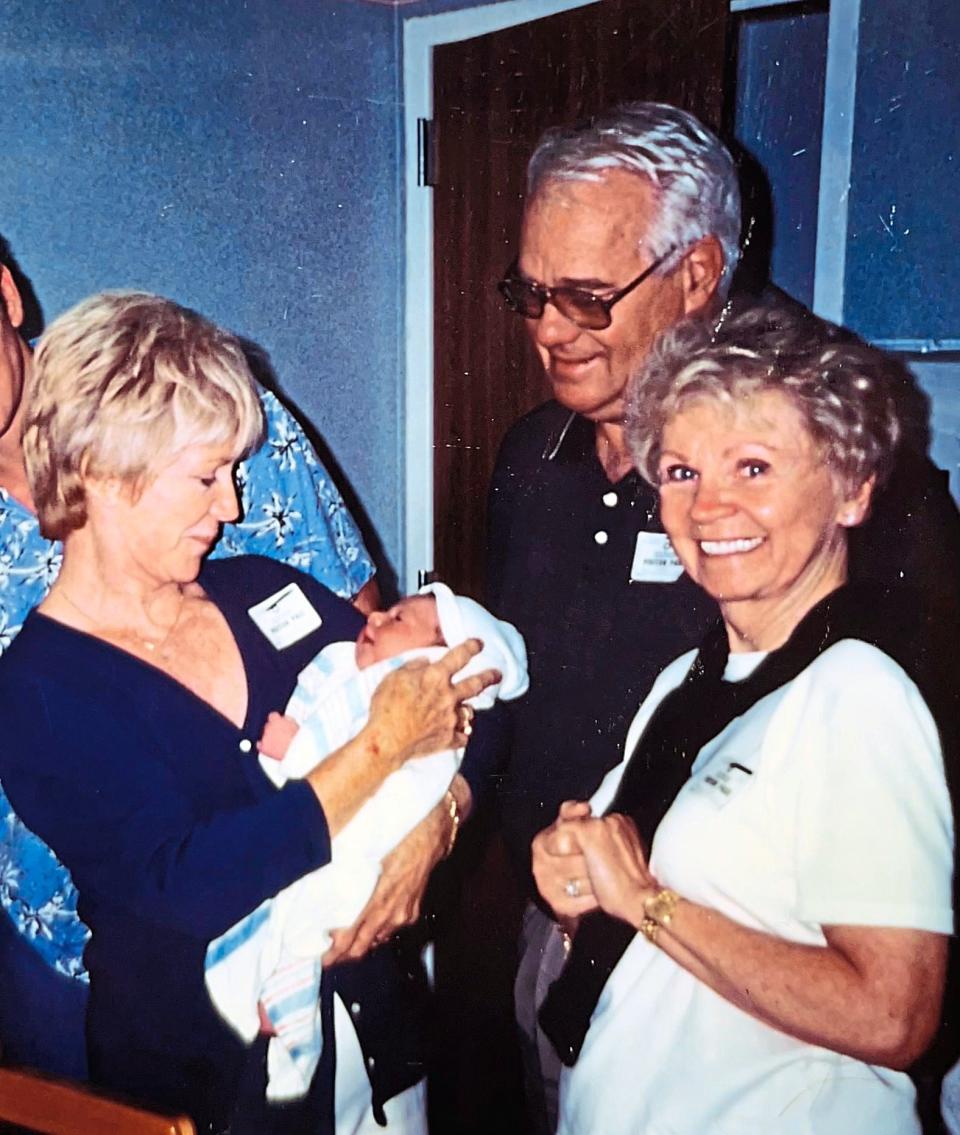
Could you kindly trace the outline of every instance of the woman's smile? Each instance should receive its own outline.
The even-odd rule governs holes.
[[[707,556],[726,556],[750,552],[759,547],[764,541],[764,537],[759,536],[751,538],[741,538],[721,540],[701,540],[699,544],[701,551]]]

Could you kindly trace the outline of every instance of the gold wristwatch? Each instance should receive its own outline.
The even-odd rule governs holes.
[[[668,926],[673,917],[680,899],[677,893],[667,888],[662,888],[644,902],[644,916],[640,928],[645,937],[652,943],[656,944],[657,934],[660,929]]]

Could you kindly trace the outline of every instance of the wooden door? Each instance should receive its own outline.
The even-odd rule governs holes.
[[[674,102],[718,127],[722,109],[725,26],[729,0],[604,0],[591,6],[434,50],[435,447],[434,451],[435,571],[457,589],[482,599],[486,492],[499,444],[507,428],[523,413],[549,396],[542,370],[529,343],[523,321],[504,311],[495,284],[515,255],[524,194],[526,162],[539,135],[549,125],[575,122],[619,101],[642,98]],[[488,840],[483,817],[492,826],[489,806],[464,832],[453,866],[460,870],[445,900],[437,941],[436,1055],[431,1082],[431,1130],[440,1135],[518,1134],[529,1131],[522,1112],[511,993],[521,901],[497,839]]]
[[[549,396],[543,374],[528,342],[522,320],[504,311],[495,285],[515,254],[524,193],[526,162],[539,135],[549,125],[574,122],[620,101],[641,98],[676,103],[718,127],[722,108],[725,23],[729,0],[602,0],[597,4],[434,50],[434,251],[435,255],[434,432],[435,572],[457,589],[482,598],[486,491],[500,440],[511,422]]]

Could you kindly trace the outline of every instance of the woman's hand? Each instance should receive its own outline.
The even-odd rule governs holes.
[[[449,651],[437,663],[413,662],[399,668],[382,681],[372,697],[369,721],[359,734],[318,764],[305,778],[323,808],[331,838],[337,835],[389,774],[411,757],[465,746],[472,730],[473,709],[461,704],[501,678],[492,668],[454,682],[453,678],[483,646],[473,638]]]
[[[454,683],[453,678],[483,647],[479,640],[471,639],[451,650],[437,662],[429,664],[421,660],[409,663],[385,678],[373,695],[369,722],[366,728],[374,755],[382,759],[381,769],[385,775],[412,757],[465,746],[470,733],[473,710],[461,704],[501,678],[496,670],[487,670]]]
[[[445,802],[441,802],[383,861],[381,875],[373,894],[355,923],[351,927],[333,931],[332,945],[322,959],[325,966],[362,957],[373,947],[385,942],[399,929],[418,920],[424,892],[434,867],[443,857],[450,845],[453,821]],[[459,774],[451,785],[450,791],[456,796],[461,815],[467,816],[470,806],[470,788]]]
[[[796,1038],[875,1064],[904,1070],[923,1053],[937,1027],[945,978],[948,938],[931,932],[867,926],[824,926],[825,946],[796,943],[738,923],[716,911],[681,897],[668,926],[661,926],[655,945],[714,991],[744,1011]],[[661,888],[650,872],[634,823],[623,815],[579,821],[577,840],[597,904],[606,912],[639,928],[645,915],[644,903]]]
[[[598,906],[606,912],[639,928],[644,916],[643,903],[660,888],[649,870],[644,850],[633,821],[623,814],[612,814],[582,823],[578,832],[578,839],[590,885]]]
[[[568,924],[598,908],[579,840],[583,826],[592,822],[589,802],[567,801],[562,804],[555,822],[536,836],[532,844],[532,871],[540,894],[549,905],[558,919]]]

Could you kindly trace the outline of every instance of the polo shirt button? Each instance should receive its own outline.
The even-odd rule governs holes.
[[[603,504],[608,507],[611,508],[615,507],[618,503],[619,499],[617,493],[613,491],[609,491],[603,495],[602,500]]]
[[[603,530],[600,530],[594,533],[594,541],[601,546],[605,545],[608,541],[609,537],[607,532]]]
[[[356,1016],[360,1014],[361,1008],[360,1004],[355,1001],[350,1004],[350,1011],[352,1015]]]
[[[242,738],[239,742],[239,748],[241,752],[248,753],[252,750],[253,744],[251,740],[247,738]]]
[[[375,1058],[371,1056],[367,1058],[367,1066],[372,1069],[375,1065]]]

